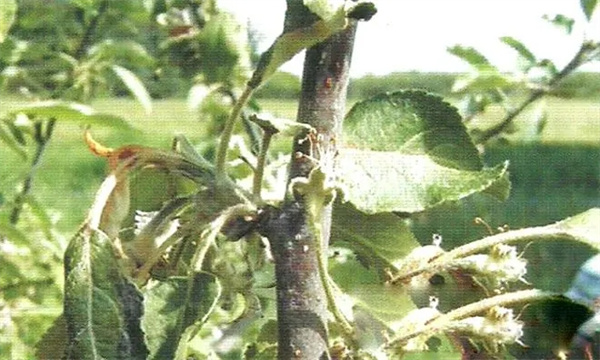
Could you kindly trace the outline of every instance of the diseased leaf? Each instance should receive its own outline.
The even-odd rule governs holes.
[[[114,115],[97,113],[92,107],[79,103],[53,100],[37,102],[14,110],[10,113],[14,115],[23,113],[29,116],[33,116],[56,119],[58,121],[65,121],[77,123],[84,125],[95,125],[115,128],[125,130],[132,130],[132,128],[123,118]]]
[[[17,11],[17,0],[3,0],[0,4],[0,44],[3,43],[6,38],[11,27],[15,20]]]
[[[407,225],[397,215],[386,213],[374,214],[370,215],[360,211],[350,204],[335,203],[331,231],[331,243],[335,246],[347,247],[356,253],[360,262],[366,267],[376,269],[380,276],[384,277],[386,269],[394,268],[396,264],[415,248],[420,246]]]
[[[85,224],[71,241],[65,253],[65,287],[64,314],[67,324],[68,342],[65,355],[67,359],[104,358],[108,359],[117,358],[145,359],[145,347],[143,343],[136,343],[139,337],[130,332],[136,328],[130,324],[124,307],[129,307],[130,297],[122,296],[128,285],[120,273],[119,268],[110,239],[102,232]]]
[[[60,316],[56,318],[52,325],[46,332],[41,339],[36,345],[36,358],[39,360],[50,360],[61,359],[65,352],[65,346],[68,342],[67,325],[64,315],[61,314]]]
[[[112,69],[125,85],[131,92],[144,109],[147,115],[152,112],[152,102],[151,97],[146,88],[142,82],[134,73],[127,69],[121,66],[117,65],[112,65]]]
[[[142,338],[140,319],[143,311],[141,307],[141,296],[133,284],[128,282],[121,273],[116,253],[116,249],[111,240],[99,227],[110,197],[118,182],[117,178],[119,174],[112,173],[105,180],[98,191],[85,223],[71,240],[65,252],[64,263],[65,275],[64,298],[64,314],[67,324],[68,342],[65,353],[66,359],[103,358],[117,358],[146,359],[147,350]]]
[[[389,212],[416,213],[449,201],[456,201],[478,192],[482,192],[493,186],[506,186],[507,163],[480,170],[460,170],[439,165],[430,157],[422,155],[407,155],[396,152],[377,152],[365,150],[342,150],[338,157],[340,182],[346,194],[346,198],[360,210],[368,213]],[[489,195],[501,195],[503,201],[506,191],[494,187]]]
[[[593,14],[593,13],[597,7],[598,3],[598,0],[580,0],[580,5],[588,21],[590,21]]]
[[[142,322],[143,327],[150,352],[149,359],[174,359],[176,354],[181,355],[185,353],[185,346],[192,336],[209,317],[221,293],[221,287],[216,277],[208,273],[198,272],[191,279],[184,277],[172,277],[166,280],[149,285],[144,296],[145,313]]]
[[[518,52],[520,56],[528,62],[532,67],[536,62],[536,57],[523,43],[518,40],[510,36],[500,37],[500,40]]]

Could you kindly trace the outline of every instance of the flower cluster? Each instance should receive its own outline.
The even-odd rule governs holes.
[[[524,345],[520,340],[523,334],[523,322],[517,319],[514,315],[513,310],[498,306],[496,306],[489,309],[485,316],[478,316],[470,317],[460,320],[451,322],[446,326],[446,331],[468,336],[474,343],[481,343],[487,352],[497,353],[502,346],[508,345],[516,343],[522,345]]]
[[[458,259],[454,262],[452,267],[455,269],[472,273],[474,278],[483,285],[488,285],[493,289],[497,290],[509,283],[519,281],[527,283],[524,277],[527,271],[527,261],[518,254],[516,247],[504,244],[499,244],[492,247],[489,254],[477,254]]]

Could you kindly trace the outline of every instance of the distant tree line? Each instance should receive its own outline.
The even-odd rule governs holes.
[[[455,81],[460,74],[456,73],[428,72],[412,72],[395,72],[384,76],[368,75],[358,78],[352,79],[349,85],[348,97],[352,99],[365,99],[380,93],[412,88],[422,89],[445,96],[452,96],[452,88]],[[572,98],[587,99],[597,97],[600,93],[600,72],[578,72],[564,80],[552,95],[564,98]],[[262,88],[256,93],[259,98],[272,98],[297,99],[300,91],[300,81],[298,77],[292,74],[284,72],[279,72]]]

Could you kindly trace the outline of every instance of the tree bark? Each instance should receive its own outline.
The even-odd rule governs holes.
[[[328,348],[327,322],[329,317],[326,297],[318,271],[318,260],[315,244],[319,244],[306,221],[306,210],[301,199],[288,198],[280,209],[272,211],[263,230],[270,241],[275,262],[277,289],[277,311],[279,334],[278,359],[329,359]],[[356,21],[351,19],[351,23],[346,29],[323,42],[307,50],[304,66],[301,97],[297,117],[297,121],[309,124],[317,130],[317,136],[306,142],[306,134],[294,139],[294,148],[290,168],[289,180],[298,177],[306,177],[317,163],[322,166],[333,166],[333,159],[337,150],[335,146],[341,135],[342,123],[345,113],[346,94],[356,25]],[[324,238],[329,239],[332,207],[328,207],[322,215]],[[302,3],[288,0],[287,26],[292,8],[291,3]],[[322,251],[326,255],[327,245],[325,241]],[[308,156],[298,156],[299,152]]]

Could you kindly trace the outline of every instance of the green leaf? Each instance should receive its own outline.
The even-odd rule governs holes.
[[[409,294],[402,287],[385,286],[378,284],[371,284],[358,287],[350,292],[350,295],[357,301],[357,305],[365,309],[378,320],[389,328],[393,330],[397,328],[397,324],[412,310],[416,308]]]
[[[111,241],[104,233],[85,224],[71,241],[65,253],[65,282],[64,315],[67,322],[68,341],[66,353],[66,359],[104,358],[108,359],[121,358],[131,358],[138,359],[145,358],[146,353],[144,343],[139,341],[140,335],[139,329],[135,329],[135,312],[136,305],[134,300],[135,290],[131,291],[120,271]],[[137,312],[142,313],[138,307]]]
[[[554,227],[566,233],[575,238],[575,240],[588,244],[597,250],[600,250],[600,208],[592,208],[582,213],[566,219],[552,225],[547,225],[550,227]]]
[[[151,97],[146,88],[142,82],[134,73],[127,69],[118,65],[112,65],[112,69],[134,96],[143,107],[147,115],[152,112],[152,102]]]
[[[565,16],[561,14],[557,14],[552,19],[549,15],[544,15],[543,18],[544,19],[548,21],[557,27],[563,29],[567,34],[571,34],[575,21],[571,18]]]
[[[252,88],[257,88],[281,66],[303,50],[323,41],[344,28],[347,22],[344,2],[337,1],[333,3],[326,0],[307,0],[303,3],[314,13],[321,17],[316,21],[309,25],[286,31],[280,35],[266,52],[262,54],[256,69],[247,85]]]
[[[112,63],[116,62],[129,64],[137,66],[144,66],[149,67],[154,64],[154,60],[142,45],[133,41],[123,41],[105,40],[90,48],[89,53],[89,57],[97,57],[101,59]]]
[[[443,165],[458,169],[471,170],[481,170],[482,164],[478,152],[468,134],[459,114],[458,110],[440,98],[422,91],[401,91],[389,94],[382,94],[355,104],[346,117],[344,124],[344,142],[351,147],[379,151],[395,151],[408,155],[426,155]]]
[[[588,21],[590,21],[593,14],[593,13],[597,7],[598,3],[598,0],[580,0],[580,5]]]
[[[456,45],[447,49],[448,52],[460,58],[468,63],[472,66],[477,69],[481,68],[483,66],[491,66],[487,58],[478,51],[472,47],[467,47],[460,45]]]
[[[501,41],[503,42],[518,52],[521,57],[531,66],[536,63],[536,57],[523,43],[518,40],[514,38],[509,36],[504,36],[506,37],[501,37]]]
[[[23,160],[27,160],[28,157],[26,152],[18,141],[18,140],[14,138],[13,134],[12,134],[5,130],[0,122],[0,140],[13,151]]]
[[[496,69],[491,69],[484,71],[480,71],[477,73],[469,73],[458,77],[451,90],[456,93],[474,93],[478,94],[483,93],[496,92],[500,89],[505,89],[513,85],[514,81],[507,75],[503,74]]]
[[[254,122],[266,132],[269,132],[273,134],[281,134],[281,135],[293,137],[302,133],[303,132],[307,132],[313,129],[310,125],[286,119],[280,118],[260,118],[254,115],[250,117],[250,121]]]
[[[360,211],[350,204],[335,203],[331,231],[331,243],[335,246],[347,247],[357,253],[360,262],[369,269],[374,268],[383,279],[385,275],[385,270],[393,268],[408,254],[415,248],[420,246],[406,223],[399,217],[390,213],[383,213],[370,215]],[[340,285],[344,286],[344,278],[340,278]]]
[[[501,196],[500,200],[504,199],[506,191],[492,187],[493,185],[506,187],[506,175],[508,163],[501,164],[493,168],[487,168],[480,170],[460,170],[440,165],[429,156],[404,154],[396,152],[377,152],[365,150],[343,150],[338,157],[340,182],[346,194],[346,198],[360,210],[367,213],[390,212],[414,213],[423,211],[446,202],[459,200],[475,193],[491,189],[489,194]]]
[[[48,240],[52,240],[53,236],[52,232],[53,224],[52,220],[47,212],[47,209],[40,203],[37,200],[33,195],[30,194],[25,197],[25,201],[30,208],[32,212],[36,217],[39,221],[40,229]]]
[[[216,277],[208,273],[198,272],[190,279],[183,277],[172,277],[164,281],[149,285],[144,297],[145,311],[142,324],[150,352],[149,359],[174,359],[176,354],[183,354],[187,343],[208,318],[221,294],[221,286]]]
[[[355,105],[346,118],[345,138],[352,148],[341,150],[337,158],[339,183],[346,194],[346,198],[360,210],[368,213],[387,212],[392,211],[410,213],[419,212],[446,202],[459,200],[474,193],[488,191],[503,201],[508,190],[508,182],[506,178],[507,164],[502,164],[492,168],[484,168],[478,153],[469,136],[456,109],[435,96],[419,91],[406,91],[390,94],[384,94]]]
[[[133,129],[122,117],[109,114],[105,114],[97,113],[92,107],[78,103],[54,100],[37,102],[14,110],[10,114],[15,115],[19,113],[24,113],[29,116],[34,116],[46,118],[52,118],[58,121],[66,121],[76,123],[83,125],[95,125],[115,128],[125,130],[131,130]]]
[[[4,217],[0,217],[0,235],[5,238],[18,245],[23,245],[29,248],[30,244],[30,241],[26,234],[24,233],[6,219]]]
[[[7,36],[10,29],[16,18],[17,8],[17,0],[3,0],[0,4],[0,43],[3,43]]]
[[[214,166],[207,160],[198,153],[194,147],[183,133],[175,136],[175,150],[180,154],[187,160],[201,168],[212,174]]]

